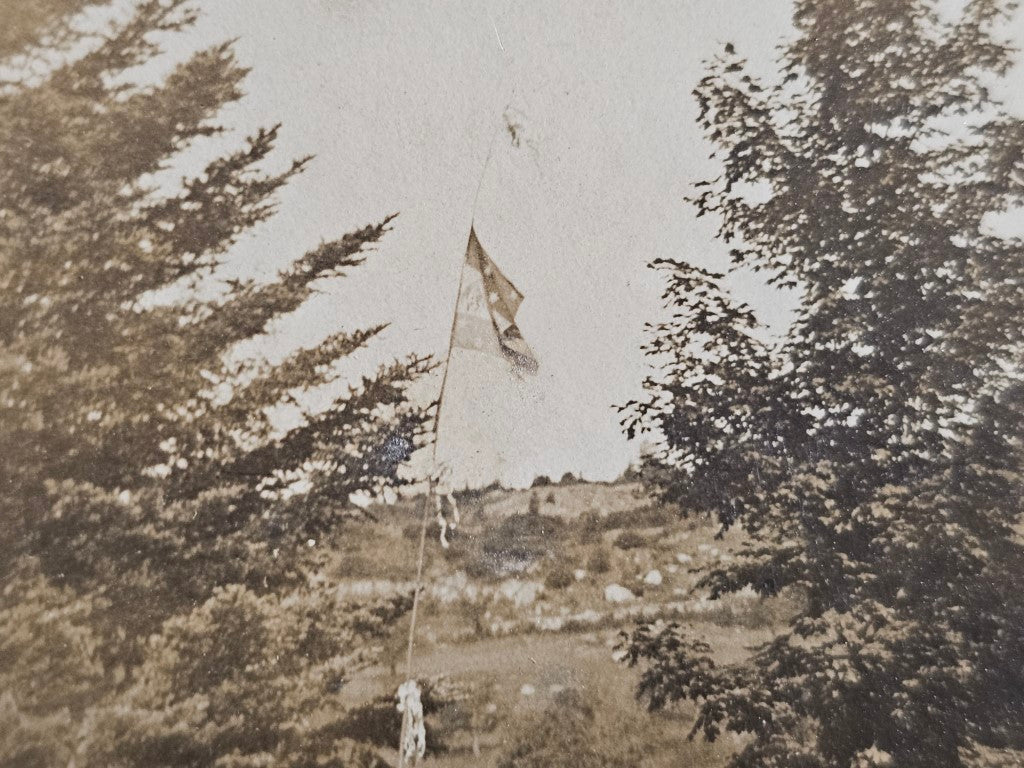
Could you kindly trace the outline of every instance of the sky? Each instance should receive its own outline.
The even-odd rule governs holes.
[[[535,475],[574,472],[594,481],[617,477],[639,450],[621,435],[615,406],[637,396],[648,365],[640,350],[644,323],[658,318],[660,285],[646,264],[657,257],[678,258],[719,269],[725,268],[724,246],[714,239],[714,222],[697,219],[684,200],[693,183],[717,171],[698,128],[692,91],[703,72],[703,62],[730,41],[761,70],[770,66],[777,44],[790,32],[790,4],[782,0],[462,0],[203,0],[199,26],[169,43],[170,56],[231,37],[248,74],[245,100],[226,109],[220,120],[233,130],[219,142],[231,146],[257,127],[281,122],[278,162],[309,153],[317,156],[307,171],[284,190],[278,215],[245,237],[232,254],[229,272],[266,278],[315,244],[397,212],[393,228],[365,266],[329,286],[262,345],[271,357],[340,329],[389,321],[387,332],[352,360],[353,370],[415,352],[445,357],[459,275],[471,222],[489,255],[525,295],[518,326],[541,362],[538,375],[521,381],[509,375],[507,363],[458,350],[453,354],[440,425],[439,454],[456,484],[528,484]],[[771,329],[784,328],[793,300],[766,288],[752,275],[737,275],[731,285]],[[523,129],[518,149],[501,130],[506,109]],[[417,387],[417,397],[436,397],[441,369]],[[217,149],[210,143],[194,148],[194,163]]]

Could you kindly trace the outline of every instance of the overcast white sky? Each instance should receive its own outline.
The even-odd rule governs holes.
[[[336,329],[389,320],[391,328],[359,362],[363,366],[412,351],[444,355],[478,178],[504,106],[510,102],[533,145],[516,150],[500,136],[476,206],[476,228],[491,256],[527,296],[519,315],[521,331],[539,356],[541,372],[529,382],[515,383],[502,362],[456,353],[442,425],[441,451],[458,481],[527,483],[538,473],[580,472],[591,479],[617,476],[637,450],[622,438],[613,406],[636,395],[647,365],[639,353],[643,323],[657,317],[659,285],[644,265],[655,257],[679,257],[722,268],[723,247],[713,239],[713,222],[698,221],[683,200],[691,183],[715,171],[696,125],[692,90],[702,73],[702,61],[731,40],[741,53],[764,65],[789,29],[790,4],[781,0],[447,0],[204,0],[200,27],[173,43],[187,48],[236,36],[238,56],[253,69],[246,83],[248,97],[224,114],[224,122],[241,133],[282,121],[279,159],[315,152],[313,166],[284,192],[279,214],[240,244],[235,257],[238,272],[269,274],[311,246],[398,211],[394,229],[368,265],[327,291],[282,331],[278,345],[308,344]],[[770,325],[785,323],[787,302],[742,276],[735,286]],[[440,383],[439,375],[423,387],[432,394]]]

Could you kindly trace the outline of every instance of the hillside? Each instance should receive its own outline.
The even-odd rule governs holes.
[[[742,543],[735,533],[716,539],[716,529],[705,520],[685,520],[653,503],[637,484],[577,484],[461,494],[462,525],[448,550],[440,548],[434,523],[428,541],[422,621],[418,630],[416,668],[419,678],[439,687],[428,724],[433,746],[428,761],[437,766],[489,765],[518,737],[534,716],[569,691],[578,691],[601,718],[632,723],[630,730],[644,745],[644,765],[664,766],[685,753],[710,766],[734,747],[686,741],[689,717],[648,715],[634,701],[635,673],[615,660],[620,633],[640,617],[684,620],[711,643],[722,660],[742,657],[751,644],[766,639],[786,606],[745,594],[713,602],[693,590],[698,569],[730,558]],[[337,583],[340,601],[411,592],[418,529],[419,499],[408,499],[391,506],[370,509],[375,521],[355,524],[325,577]],[[366,707],[365,733],[387,745],[397,722],[389,699],[402,677],[405,626],[385,649],[385,663],[351,679],[342,692],[348,703]]]

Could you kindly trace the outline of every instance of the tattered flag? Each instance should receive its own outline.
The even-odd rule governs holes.
[[[516,372],[536,372],[539,364],[523,338],[515,321],[515,316],[524,296],[497,267],[480,244],[474,229],[471,228],[462,277],[462,285],[457,304],[452,342],[453,346],[502,356],[511,361]]]

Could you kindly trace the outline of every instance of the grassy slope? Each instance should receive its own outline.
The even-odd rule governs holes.
[[[427,596],[417,646],[417,675],[423,678],[442,676],[462,684],[489,684],[493,722],[479,729],[480,758],[472,755],[470,730],[465,727],[471,704],[454,705],[427,724],[446,741],[448,751],[430,756],[428,763],[438,766],[487,766],[522,727],[523,717],[549,704],[560,689],[577,688],[598,711],[598,717],[644,745],[644,766],[719,765],[736,745],[731,739],[712,745],[686,739],[692,713],[686,709],[666,715],[649,715],[632,697],[637,674],[614,661],[613,648],[620,632],[635,621],[624,613],[662,605],[693,605],[702,612],[684,614],[696,633],[709,640],[723,662],[746,654],[748,646],[766,639],[784,606],[750,602],[723,608],[698,602],[691,592],[698,568],[726,556],[742,543],[733,537],[717,540],[711,524],[680,520],[651,505],[636,485],[579,484],[522,491],[495,491],[462,501],[464,526],[450,550],[444,552],[433,537],[428,541],[427,584],[453,584],[444,597]],[[330,570],[329,578],[378,590],[413,578],[417,503],[405,502],[376,511],[377,522],[360,524]],[[387,662],[352,679],[342,695],[349,705],[390,694],[399,681],[405,638],[400,631],[386,650]],[[519,606],[493,593],[511,582],[545,584],[534,601]],[[537,631],[539,616],[553,621],[585,611],[602,614],[599,621],[583,626],[568,623],[559,631]],[[604,588],[614,582],[636,591],[639,599],[625,606],[612,606],[604,600]],[[566,586],[552,587],[551,572],[586,570]],[[506,566],[522,565],[521,559],[502,560],[502,552],[530,553],[524,570],[514,575]],[[587,569],[598,549],[607,556],[608,572],[596,573]],[[661,586],[644,585],[642,578],[654,568],[663,575]],[[530,496],[535,493],[540,501],[540,515],[528,515]],[[640,538],[632,542],[620,539],[624,529],[639,531]]]

